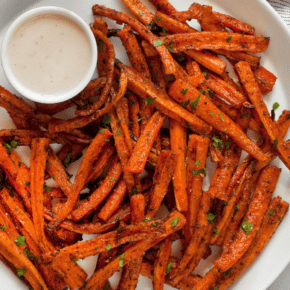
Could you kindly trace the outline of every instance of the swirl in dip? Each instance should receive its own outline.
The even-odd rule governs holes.
[[[52,14],[44,14],[33,17],[20,25],[11,37],[8,47],[8,58],[10,66],[14,74],[23,85],[37,92],[47,94],[66,91],[79,84],[88,71],[91,63],[91,51],[89,39],[78,25],[70,19],[60,15]]]

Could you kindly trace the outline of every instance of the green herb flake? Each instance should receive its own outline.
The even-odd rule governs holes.
[[[109,179],[114,180],[116,179],[113,177],[109,177]]]
[[[212,140],[214,141],[213,146],[215,147],[219,147],[220,149],[223,143],[223,140],[222,140],[217,137],[213,137]]]
[[[229,274],[232,269],[231,267],[230,269],[229,269],[222,273],[226,276],[229,275]]]
[[[200,165],[200,160],[197,160],[194,164],[194,166],[199,165]]]
[[[72,262],[77,263],[80,262],[78,261],[80,260],[76,260]]]
[[[180,91],[182,94],[186,94],[188,90],[189,89],[185,88]]]
[[[49,186],[44,185],[44,190],[48,191],[48,192],[52,191],[52,188],[48,187]]]
[[[25,185],[29,186],[30,184],[31,183],[27,181],[26,183],[25,181]]]
[[[12,148],[17,148],[18,144],[19,143],[15,140],[12,140],[10,144]]]
[[[170,221],[170,222],[172,226],[173,227],[174,227],[178,224],[179,218],[180,217],[176,218]]]
[[[210,112],[210,115],[213,117],[216,115],[212,112]]]
[[[144,12],[139,12],[139,16],[140,14],[142,17],[143,13]]]
[[[202,72],[202,73],[206,80],[207,78],[208,80],[208,73],[206,72]]]
[[[270,39],[270,37],[269,36],[265,36],[261,35],[261,37],[263,37],[265,39]]]
[[[229,43],[232,38],[232,36],[230,36],[226,39],[227,43]]]
[[[179,104],[183,107],[185,107],[189,104],[190,100],[187,100],[189,101]]]
[[[247,113],[244,114],[240,116],[240,118],[244,118],[248,117],[249,114]]]
[[[201,89],[199,90],[204,96],[206,93],[206,91]]]
[[[4,186],[8,189],[12,189],[12,186],[8,185],[6,185]]]
[[[104,287],[104,290],[109,290],[110,288],[110,286],[107,282]]]
[[[132,191],[131,195],[135,195],[139,193],[137,192],[141,191],[137,188],[134,188]]]
[[[8,144],[5,145],[7,149],[11,151],[12,149],[12,147]]]
[[[269,211],[268,214],[272,216],[274,214],[274,210],[273,209]]]
[[[217,285],[214,289],[214,290],[218,290],[219,288]]]
[[[109,115],[105,114],[102,119],[102,123],[107,125],[111,123],[111,119]]]
[[[71,163],[72,157],[72,153],[70,152],[69,151],[65,159],[63,164],[64,164],[65,167],[69,167],[67,166]]]
[[[218,229],[214,228],[213,230],[215,234],[220,234],[220,231]]]
[[[154,223],[153,221],[152,226],[156,227],[157,225],[155,221]]]
[[[156,47],[160,46],[165,44],[166,43],[161,40],[156,40],[155,42],[154,40],[153,46]]]
[[[246,234],[249,234],[253,228],[253,224],[247,222],[247,220],[243,220],[245,221],[241,224],[241,226]]]
[[[2,225],[0,228],[0,230],[4,231],[8,228],[4,225]]]
[[[17,239],[15,241],[17,246],[22,245],[26,244],[25,243],[25,237],[23,236],[17,236]]]
[[[103,51],[103,48],[104,44],[103,40],[101,40],[99,49],[101,50],[99,51]]]
[[[125,266],[124,265],[125,253],[124,253],[120,256],[119,265],[121,267]]]
[[[116,135],[119,135],[123,132],[121,130],[117,130],[116,133]]]
[[[212,213],[208,213],[207,218],[207,219],[209,222],[209,223],[213,224],[215,219],[216,219],[216,215],[215,215]]]
[[[179,56],[177,59],[177,61],[181,62],[185,60],[185,57],[183,56]]]
[[[101,128],[99,132],[102,134],[104,134],[104,130],[102,129]]]
[[[105,139],[105,142],[110,142],[110,139]]]
[[[34,259],[38,261],[39,261],[39,257],[36,257],[26,249],[24,249],[24,252],[28,259]]]
[[[49,166],[49,162],[46,162],[46,167],[48,167]]]
[[[279,108],[280,104],[276,102],[273,104],[273,110],[275,110]]]
[[[223,117],[219,111],[220,120],[221,119],[224,123],[225,121]]]
[[[153,98],[147,98],[142,100],[144,101],[146,105],[151,105],[154,101],[156,98],[157,97]]]
[[[191,103],[190,107],[191,109],[196,108],[198,104],[200,99],[200,95]]]
[[[106,250],[109,251],[111,250],[111,245],[108,243],[106,247]]]
[[[156,23],[157,22],[161,20],[161,17],[159,15],[156,19]]]
[[[224,201],[222,201],[222,205],[226,206],[227,204],[228,206],[228,203]]]
[[[278,145],[278,137],[276,137],[274,141],[274,145],[276,149]]]
[[[21,161],[18,161],[18,166],[21,167],[22,163]]]
[[[228,142],[225,143],[226,149],[229,149],[231,146],[230,142],[226,141]]]
[[[211,99],[213,95],[213,91],[211,89],[207,89],[209,94],[209,96]]]
[[[135,101],[133,100],[129,100],[130,105],[134,105],[135,103]]]
[[[23,269],[19,269],[15,270],[17,271],[18,278],[19,277],[23,276],[26,272],[26,268],[21,268]]]
[[[12,197],[14,197],[14,193],[12,192],[11,192],[8,194]]]
[[[100,87],[96,88],[95,87],[95,91],[98,91],[102,88]]]
[[[172,267],[172,262],[169,262],[167,266],[166,267],[165,271],[166,275],[168,275]]]

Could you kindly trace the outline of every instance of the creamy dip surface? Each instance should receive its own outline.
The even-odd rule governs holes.
[[[10,66],[13,72],[22,84],[38,92],[47,94],[66,91],[79,84],[88,71],[91,60],[91,50],[89,40],[85,34],[78,25],[71,20],[62,16],[54,14],[44,14],[30,19],[19,26],[10,39],[8,47],[8,58]]]

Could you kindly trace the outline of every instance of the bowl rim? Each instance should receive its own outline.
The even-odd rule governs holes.
[[[88,24],[79,16],[75,13],[65,8],[54,6],[44,6],[32,9],[22,14],[17,18],[13,22],[8,29],[3,39],[1,57],[3,70],[8,80],[15,89],[23,96],[33,101],[49,104],[58,103],[68,100],[74,97],[85,88],[91,79],[96,69],[98,52],[95,37]],[[77,85],[66,91],[62,92],[58,92],[51,94],[43,93],[35,91],[26,86],[22,83],[19,80],[14,74],[10,66],[7,53],[8,53],[8,47],[11,37],[17,28],[23,23],[36,16],[49,13],[64,16],[76,23],[82,29],[89,41],[91,52],[91,62],[88,70],[84,77]]]

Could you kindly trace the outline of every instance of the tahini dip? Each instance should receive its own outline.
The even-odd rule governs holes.
[[[88,71],[90,66],[91,58],[91,50],[89,40],[85,34],[78,25],[71,20],[63,16],[54,14],[43,14],[30,19],[20,25],[11,37],[8,47],[8,58],[10,66],[15,76],[27,87],[38,92],[47,94],[66,91],[79,84]]]

